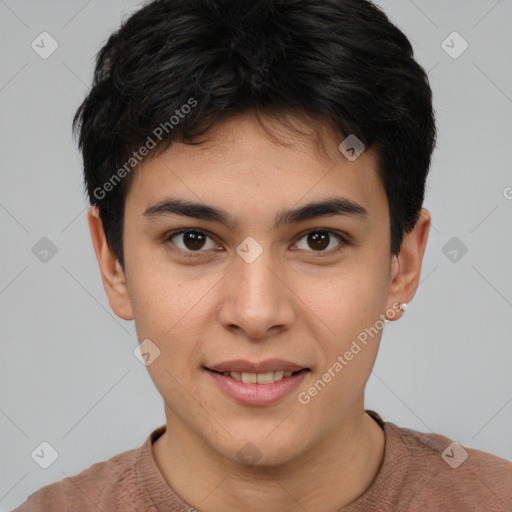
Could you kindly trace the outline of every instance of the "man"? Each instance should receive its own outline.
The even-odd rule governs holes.
[[[376,358],[384,324],[401,318],[417,289],[432,216],[421,206],[436,134],[431,89],[405,35],[371,2],[364,0],[159,0],[148,4],[126,21],[99,52],[93,87],[75,116],[91,208],[87,216],[103,282],[112,310],[124,320],[134,319],[144,361],[165,405],[166,423],[151,433],[141,448],[125,452],[35,492],[18,511],[183,511],[220,512],[249,511],[499,511],[512,510],[512,464],[496,456],[462,446],[445,437],[397,427],[364,407],[364,389]]]

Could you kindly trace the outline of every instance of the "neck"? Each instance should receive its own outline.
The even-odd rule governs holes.
[[[350,413],[340,426],[311,449],[293,460],[278,466],[245,466],[233,460],[223,457],[182,425],[175,416],[167,415],[167,430],[153,445],[153,451],[157,465],[171,488],[186,502],[204,512],[237,512],[241,510],[263,510],[270,512],[314,510],[318,512],[331,512],[347,505],[364,493],[372,483],[382,462],[384,450],[384,433],[380,426],[365,413],[361,402],[359,407]]]

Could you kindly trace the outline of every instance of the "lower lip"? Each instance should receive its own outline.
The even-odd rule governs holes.
[[[210,370],[206,370],[212,377],[220,388],[228,395],[242,404],[260,406],[273,404],[292,392],[297,389],[304,379],[309,370],[302,370],[289,377],[285,377],[278,381],[268,384],[261,384],[243,383],[232,378]]]

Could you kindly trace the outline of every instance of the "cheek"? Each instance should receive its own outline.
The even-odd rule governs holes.
[[[336,336],[329,336],[323,340],[323,355],[321,363],[315,370],[315,375],[301,391],[299,402],[309,411],[308,422],[315,421],[311,418],[321,418],[317,427],[328,432],[336,427],[347,412],[363,395],[365,387],[376,359],[383,329],[385,325],[381,316],[382,311],[381,307],[385,302],[384,298],[378,301],[379,295],[371,286],[367,288],[359,287],[359,292],[352,295],[351,300],[344,300],[335,308],[331,309],[332,329],[336,332]]]
[[[174,327],[187,312],[191,310],[197,300],[196,296],[199,291],[191,280],[186,270],[172,264],[164,248],[159,246],[154,242],[145,244],[130,244],[134,248],[130,254],[130,259],[126,262],[129,273],[129,289],[135,316],[136,325],[141,334],[146,337],[161,339],[167,333],[171,333]],[[130,245],[129,238],[126,245]]]
[[[130,268],[133,278],[128,280],[130,297],[134,312],[138,340],[141,342],[145,339],[150,339],[157,345],[162,352],[167,352],[170,344],[167,340],[172,340],[180,331],[180,319],[184,317],[188,306],[188,294],[183,295],[182,284],[153,266],[146,263]]]
[[[321,318],[325,319],[331,329],[342,342],[357,335],[364,328],[374,324],[386,307],[388,292],[387,274],[383,265],[377,266],[375,261],[372,265],[362,262],[344,269],[334,278],[327,283],[323,293],[319,293],[315,297],[314,302]]]
[[[147,367],[150,373],[161,378],[169,380],[169,376],[161,373],[165,367],[173,376],[183,376],[193,368],[200,367],[198,345],[204,334],[204,326],[210,321],[211,298],[214,294],[208,294],[208,290],[214,288],[218,279],[211,275],[199,276],[197,272],[193,273],[190,268],[179,268],[170,264],[153,266],[146,263],[134,269],[130,292],[134,311],[137,335],[139,342],[149,338],[161,352],[154,364]]]
[[[325,393],[326,397],[332,392],[336,395],[329,398],[356,396],[363,388],[374,364],[381,336],[385,325],[383,321],[387,300],[387,269],[384,262],[370,261],[366,261],[362,258],[358,263],[340,273],[327,289],[329,294],[317,299],[316,305],[323,305],[318,311],[319,316],[330,329],[322,339],[324,356],[318,371],[319,375],[329,372],[322,380],[330,382],[327,386],[331,391]]]

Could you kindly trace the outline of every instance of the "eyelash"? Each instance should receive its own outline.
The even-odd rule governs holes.
[[[172,248],[173,251],[181,253],[186,257],[199,257],[207,251],[203,250],[194,251],[186,250],[177,247],[171,240],[173,238],[181,234],[192,232],[204,235],[211,239],[214,239],[207,231],[191,228],[183,228],[185,229],[176,230],[166,234],[163,239],[163,243],[171,242],[171,244],[176,248]],[[331,236],[333,235],[340,239],[339,247],[326,251],[307,251],[305,252],[318,253],[313,256],[315,257],[321,257],[324,255],[331,255],[341,251],[346,246],[352,245],[347,239],[347,238],[337,231],[325,228],[325,229],[318,228],[309,230],[301,235],[294,244],[301,240],[303,238],[312,233],[327,233]]]

